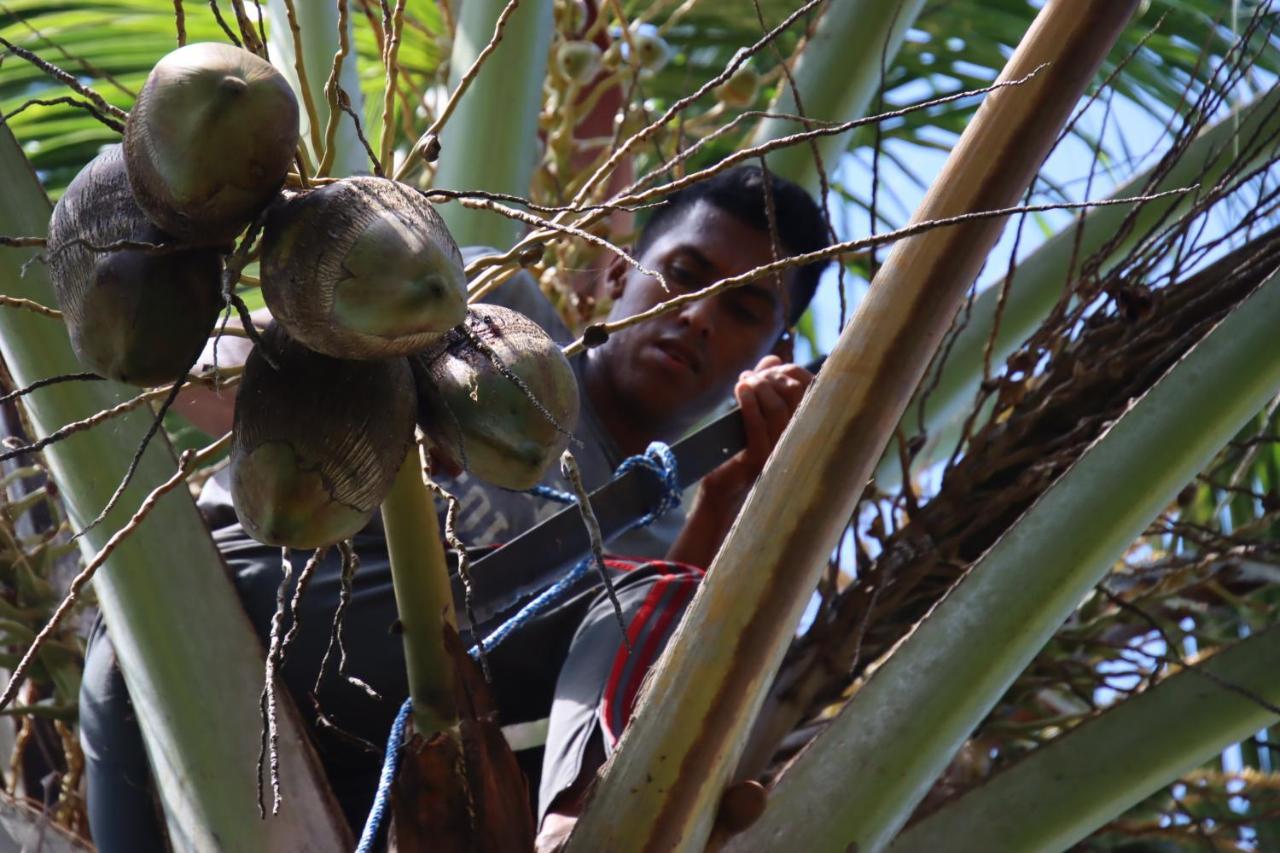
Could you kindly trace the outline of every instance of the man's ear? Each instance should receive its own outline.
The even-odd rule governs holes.
[[[779,357],[783,363],[790,363],[794,361],[794,332],[790,329],[786,329],[779,337],[770,353]]]
[[[605,290],[610,300],[617,301],[623,293],[628,272],[630,268],[626,261],[620,256],[614,255],[605,269],[604,276]]]

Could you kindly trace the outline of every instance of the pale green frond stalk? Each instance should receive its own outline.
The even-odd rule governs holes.
[[[898,243],[771,457],[655,672],[638,712],[569,842],[570,851],[699,850],[708,838],[719,797],[743,747],[750,726],[819,576],[914,388],[1003,225],[997,219],[933,230]],[[1025,191],[1090,78],[1138,2],[1050,0],[1002,72],[1002,79],[1017,79],[1049,62],[1031,82],[991,93],[969,125],[913,222],[1011,205]],[[830,790],[815,786],[807,795],[825,799]]]
[[[257,705],[263,677],[262,649],[190,496],[180,488],[160,500],[149,518],[122,544],[96,576],[93,583],[129,687],[175,850],[343,849],[347,830],[290,703],[282,703],[280,746],[283,805],[279,816],[263,820],[258,817],[254,779],[261,727]],[[77,528],[94,518],[112,494],[152,416],[145,408],[108,424],[73,436],[46,449],[43,453]],[[52,375],[80,371],[61,323],[26,311],[0,308],[0,353],[18,386]],[[45,234],[52,208],[10,130],[0,127],[0,185],[6,188],[0,208],[0,234]],[[24,405],[38,436],[134,396],[133,391],[113,382],[67,383],[27,396]],[[86,556],[97,551],[130,516],[150,490],[173,475],[176,460],[159,436],[150,446],[129,489],[106,521],[79,540]],[[23,278],[19,269],[35,250],[0,250],[0,292],[53,306],[54,297],[44,265],[34,263]]]
[[[745,834],[735,849],[842,850],[852,842],[862,851],[879,850],[890,841],[964,740],[1089,591],[1177,493],[1280,388],[1280,337],[1274,334],[1274,318],[1280,315],[1280,274],[1274,275],[1219,325],[1134,405],[987,553],[875,672],[828,728],[794,762],[776,786],[762,821]]]
[[[330,107],[324,88],[340,45],[338,30],[339,12],[337,3],[317,0],[294,0],[294,7],[303,41],[302,53],[310,96],[317,115],[318,129],[311,129],[306,111],[300,111],[302,140],[308,151],[311,163],[319,163],[325,152],[315,150],[311,140],[322,134],[329,119]],[[264,9],[269,25],[268,31],[269,53],[272,63],[284,76],[301,100],[301,89],[294,63],[295,51],[284,0],[268,0]],[[372,167],[349,116],[342,115],[338,122],[331,174],[338,176],[371,173]],[[362,98],[354,53],[345,58],[338,83],[349,97],[355,115],[362,115]],[[347,21],[349,39],[351,23]]]
[[[1273,704],[1280,703],[1280,626],[1273,626],[1196,664],[1198,671],[1184,670],[1049,743],[901,834],[888,849],[897,853],[932,853],[943,849],[956,853],[981,853],[994,850],[1066,850],[1106,823],[1175,779],[1216,757],[1226,748],[1277,722],[1277,716],[1247,694]]]
[[[495,51],[488,59],[440,135],[441,149],[434,187],[456,190],[482,190],[527,196],[540,149],[537,122],[553,24],[551,0],[520,0]],[[507,2],[503,0],[468,0],[462,5],[450,61],[449,91],[454,91],[461,77],[493,35],[495,23]],[[440,207],[442,216],[459,245],[487,245],[505,249],[514,243],[522,225],[486,211],[469,210],[456,203]]]
[[[407,455],[381,508],[399,621],[402,629],[409,688],[413,701],[414,730],[425,738],[458,722],[454,688],[454,663],[446,650],[445,631],[456,627],[452,595],[438,522],[432,497],[423,480],[423,468],[416,445]]]
[[[1079,221],[1062,230],[1020,263],[1015,270],[992,351],[993,364],[1000,364],[1044,319],[1065,290],[1073,253],[1078,257],[1077,266],[1114,237],[1131,211],[1130,207],[1094,207]],[[1118,190],[1110,198],[1135,197],[1199,184],[1204,189],[1212,187],[1228,169],[1238,167],[1233,140],[1253,141],[1259,166],[1269,147],[1256,142],[1280,137],[1280,88],[1269,92],[1201,133],[1160,181],[1148,188],[1153,169],[1137,175]],[[982,380],[984,350],[994,324],[1001,287],[999,281],[981,292],[964,329],[958,334],[936,384],[932,384],[925,406],[924,422],[929,442],[915,458],[916,466],[925,466],[953,448],[962,421]],[[1184,212],[1198,198],[1194,193],[1142,204],[1127,238],[1120,240],[1100,269],[1105,273],[1157,223]],[[877,483],[890,490],[901,481],[901,468],[897,453],[888,453],[876,470]],[[919,434],[916,398],[899,426],[907,439]]]
[[[844,0],[828,3],[819,22],[792,71],[806,117],[826,121],[848,121],[864,116],[880,85],[882,56],[886,68],[890,68],[906,33],[924,7],[924,0]],[[792,146],[770,153],[766,159],[771,170],[814,191],[820,186],[817,167],[809,144]],[[797,121],[772,118],[763,120],[753,135],[752,144],[759,144],[804,130]],[[845,134],[822,137],[817,144],[825,165],[831,170],[847,147],[852,130]],[[770,112],[793,115],[800,113],[792,88],[784,77]]]

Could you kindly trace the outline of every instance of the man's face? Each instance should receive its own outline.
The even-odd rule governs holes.
[[[614,333],[591,357],[599,360],[616,391],[625,394],[628,402],[657,421],[682,430],[729,396],[736,378],[773,350],[785,328],[792,271],[787,270],[780,290],[773,275],[692,303],[679,310]],[[662,273],[671,289],[668,293],[655,278],[619,264],[611,267],[608,284],[614,302],[609,320],[631,316],[678,295],[702,289],[717,281],[737,275],[773,261],[770,236],[705,201],[698,201],[665,227],[639,260],[643,266]]]

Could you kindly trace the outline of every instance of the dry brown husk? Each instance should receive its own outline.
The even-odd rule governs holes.
[[[461,323],[466,313],[466,282],[460,250],[434,208],[420,192],[395,181],[371,177],[349,178],[281,201],[268,214],[263,237],[262,288],[269,309],[289,334],[318,352],[342,358],[382,358],[410,355],[434,344],[442,333]]]
[[[187,371],[203,347],[221,308],[220,284],[221,260],[213,249],[170,250],[120,249],[107,252],[92,250],[124,241],[168,246],[173,239],[150,224],[130,192],[121,145],[113,145],[80,171],[56,206],[51,220],[47,253],[51,277],[76,356],[85,367],[105,377],[145,387],[173,382]]]
[[[269,63],[246,50],[225,44],[200,43],[184,46],[163,57],[153,68],[127,120],[124,143],[129,174],[139,205],[157,226],[190,243],[227,244],[269,203],[281,187],[295,155],[299,137],[299,113],[296,98],[282,75]]]
[[[317,548],[347,539],[365,526],[386,495],[412,441],[415,399],[411,374],[405,360],[359,362],[336,359],[308,350],[273,324],[247,361],[236,404],[231,455],[231,490],[236,512],[247,533],[265,544],[298,548]],[[260,349],[267,348],[279,369],[271,367]]]
[[[507,488],[524,490],[536,484],[566,447],[579,415],[578,387],[575,374],[557,344],[534,321],[514,310],[481,303],[470,306],[465,331],[452,331],[439,349],[412,358],[419,397],[418,423],[437,450],[482,480]],[[526,386],[522,389],[493,364],[494,356]]]
[[[393,821],[388,850],[402,852],[430,850],[439,853],[504,853],[533,850],[535,832],[528,783],[498,725],[489,688],[477,664],[463,651],[456,634],[449,629],[444,642],[457,668],[457,704],[460,720],[455,728],[425,737],[418,732],[407,736],[401,765],[392,790]]]

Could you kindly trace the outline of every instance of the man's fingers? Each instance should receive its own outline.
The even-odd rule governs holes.
[[[785,429],[795,408],[774,383],[762,383],[754,388],[756,398],[767,427],[767,433],[770,450]]]
[[[761,359],[754,370],[758,371],[777,366],[783,365],[783,361],[778,355],[770,354]]]
[[[800,405],[809,383],[790,376],[782,376],[772,385],[787,402],[793,412]]]
[[[734,390],[741,410],[746,436],[746,447],[744,452],[747,459],[756,465],[763,465],[771,449],[769,437],[769,426],[754,387],[747,382],[739,384]]]

